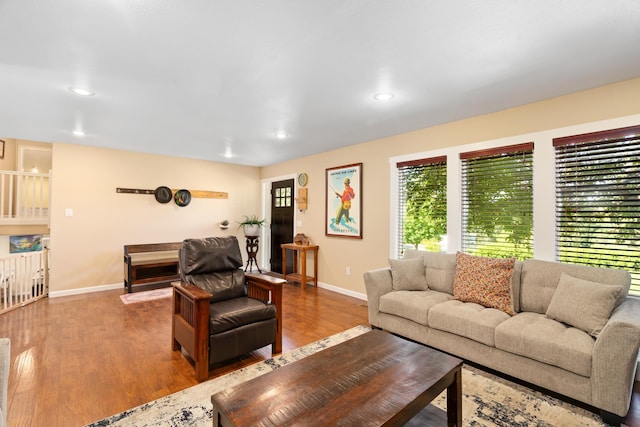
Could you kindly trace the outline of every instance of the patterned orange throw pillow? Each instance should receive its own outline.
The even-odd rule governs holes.
[[[454,298],[461,301],[477,303],[486,307],[495,308],[505,312],[510,315],[514,315],[510,292],[511,278],[516,258],[503,259],[473,256],[457,251],[456,260],[456,268],[453,289]]]

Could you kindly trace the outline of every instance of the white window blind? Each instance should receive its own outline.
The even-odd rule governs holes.
[[[531,258],[533,254],[533,142],[459,154],[462,164],[462,250],[473,255],[495,257],[514,257],[521,259]]]
[[[442,236],[446,234],[446,218],[447,214],[446,195],[447,184],[446,179],[446,156],[397,163],[399,190],[397,242],[398,241],[397,255],[402,258],[405,248],[423,249],[437,251],[441,250],[440,244]]]
[[[558,259],[563,262],[624,269],[630,272],[632,277],[631,293],[640,295],[640,126],[554,139],[556,162],[556,242]]]

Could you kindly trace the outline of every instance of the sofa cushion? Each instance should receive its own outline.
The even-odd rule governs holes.
[[[423,258],[426,272],[427,285],[429,289],[453,294],[453,287],[456,265],[456,255],[447,253],[410,250],[406,250],[403,258],[410,259],[417,257]]]
[[[429,290],[425,291],[396,291],[390,292],[380,297],[379,312],[394,315],[410,320],[425,326],[428,326],[428,313],[432,306],[450,299],[452,295],[436,291]]]
[[[429,327],[454,334],[477,341],[489,346],[494,346],[495,342],[495,327],[511,317],[506,313],[500,310],[485,307],[475,303],[467,303],[456,300],[452,300],[435,305],[429,310],[428,317],[428,323]]]
[[[576,278],[563,272],[546,313],[547,317],[581,329],[594,337],[598,335],[608,320],[615,304],[618,296],[623,290],[622,286],[609,285]]]
[[[622,285],[624,290],[618,297],[614,308],[620,305],[624,300],[629,290],[631,278],[629,272],[622,270],[564,263],[529,259],[524,262],[521,277],[520,304],[522,311],[545,314],[559,282],[561,274],[565,273],[573,277],[609,285]]]
[[[412,290],[423,291],[428,289],[425,273],[424,259],[420,257],[416,257],[418,258],[398,260],[394,259],[389,259],[392,277],[392,286],[393,290]]]
[[[495,344],[496,348],[567,370],[586,377],[591,376],[591,361],[595,339],[585,332],[548,318],[541,314],[529,312],[522,312],[508,319],[497,326],[495,332]]]
[[[496,258],[480,257],[458,252],[456,256],[456,266],[453,291],[454,298],[466,302],[473,302],[488,307],[499,309],[510,315],[515,314],[511,299],[511,280],[515,262],[515,258],[502,259]]]

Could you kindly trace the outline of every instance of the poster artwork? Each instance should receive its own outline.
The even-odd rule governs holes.
[[[361,192],[362,188],[362,163],[349,165],[326,169],[326,226],[325,235],[332,236],[362,238],[362,196]]]

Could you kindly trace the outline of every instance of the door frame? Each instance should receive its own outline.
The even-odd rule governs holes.
[[[296,208],[295,199],[298,189],[297,174],[293,173],[294,174],[283,175],[275,177],[266,178],[261,180],[261,207],[262,217],[266,219],[270,227],[272,217],[271,208],[271,186],[273,182],[281,181],[289,179],[293,179],[294,183],[293,194],[294,209],[293,230],[293,234],[296,235],[298,213],[298,209]],[[271,251],[271,237],[270,228],[267,230],[265,226],[261,231],[261,235],[262,247],[259,253],[260,266],[270,266],[269,258]],[[274,272],[278,273],[282,272]]]

